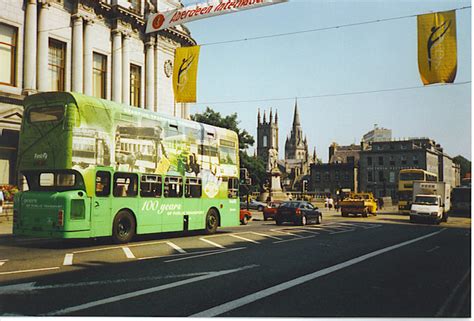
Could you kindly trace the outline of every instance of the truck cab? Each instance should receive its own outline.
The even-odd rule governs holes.
[[[411,206],[410,215],[410,221],[413,222],[420,220],[428,220],[438,224],[443,221],[446,222],[447,220],[447,214],[445,210],[445,206],[440,195],[426,195],[420,194],[415,196],[414,200]]]

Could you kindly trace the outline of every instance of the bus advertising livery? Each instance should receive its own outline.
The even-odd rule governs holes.
[[[20,134],[18,165],[20,176],[26,180],[27,188],[15,196],[13,234],[59,238],[85,238],[111,236],[118,243],[128,242],[137,234],[192,230],[204,230],[208,233],[214,233],[218,227],[239,225],[238,178],[239,174],[238,137],[235,132],[228,130],[120,104],[75,93],[40,93],[27,97],[24,102],[25,111]]]

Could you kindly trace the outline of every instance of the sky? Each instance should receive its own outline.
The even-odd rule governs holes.
[[[340,145],[359,144],[363,135],[376,125],[392,130],[392,138],[429,137],[441,145],[447,154],[453,157],[460,154],[471,160],[471,8],[456,10],[458,66],[454,84],[423,86],[418,72],[417,53],[417,14],[449,10],[471,6],[470,1],[442,0],[374,0],[370,1],[348,0],[291,0],[284,3],[191,22],[186,25],[201,48],[198,72],[197,103],[191,106],[191,114],[204,111],[207,106],[225,115],[237,112],[240,125],[256,138],[257,130],[257,110],[278,110],[279,122],[279,157],[284,159],[284,142],[290,133],[296,96],[303,132],[307,137],[310,153],[316,148],[317,156],[324,162],[328,162],[328,147],[334,141]],[[310,30],[404,16],[410,17],[373,23],[253,40],[214,44],[218,42]],[[195,4],[195,0],[184,0],[183,5]],[[385,90],[408,87],[413,89],[390,91]],[[351,94],[358,92],[371,92],[363,94]],[[321,96],[314,98],[304,98],[309,96]]]

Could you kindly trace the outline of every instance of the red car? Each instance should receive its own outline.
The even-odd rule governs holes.
[[[252,217],[252,216],[251,212],[247,210],[241,209],[240,212],[240,219],[241,225],[247,225],[248,221],[250,221]]]
[[[266,221],[270,218],[274,219],[274,217],[277,211],[277,208],[280,206],[281,202],[277,201],[273,201],[268,204],[268,206],[263,209],[263,215],[264,221]]]

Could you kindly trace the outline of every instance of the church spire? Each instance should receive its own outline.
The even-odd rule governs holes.
[[[260,114],[260,110],[258,107],[258,112],[257,119],[259,125],[260,123],[261,115]]]
[[[276,109],[275,116],[275,124],[279,123],[278,122],[278,114]]]
[[[300,125],[300,121],[298,109],[297,103],[297,99],[295,97],[295,104],[294,115],[293,124],[293,128],[301,126]]]
[[[266,122],[266,112],[264,109],[263,120],[264,125]]]
[[[272,108],[270,108],[270,112],[269,121],[270,125],[273,121],[273,117]]]

